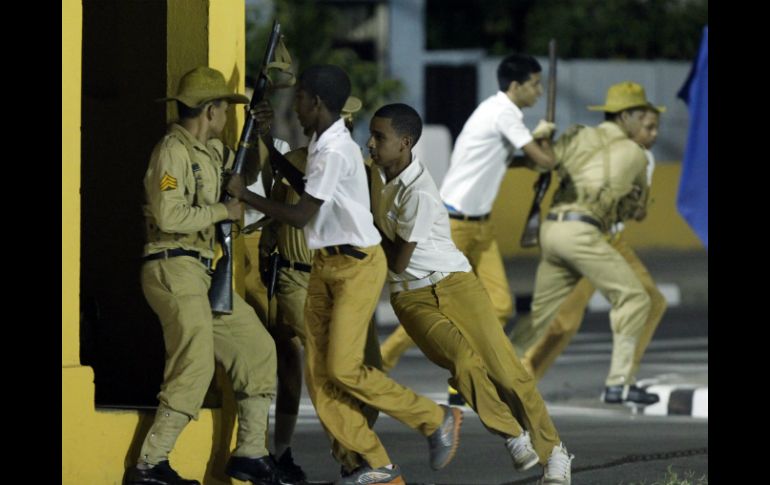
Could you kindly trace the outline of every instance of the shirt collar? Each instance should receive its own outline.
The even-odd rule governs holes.
[[[169,129],[169,133],[172,133],[177,135],[184,139],[186,142],[195,148],[207,153],[208,153],[208,149],[206,145],[203,144],[196,138],[187,130],[182,126],[176,123],[172,123]]]
[[[423,168],[417,156],[412,153],[412,160],[406,168],[393,179],[384,185],[392,185],[399,184],[405,187],[413,183],[423,172]],[[386,180],[384,169],[377,167],[379,173],[382,181],[385,182]]]
[[[334,140],[349,133],[344,124],[344,120],[340,118],[329,127],[325,130],[319,138],[315,132],[312,136],[308,146],[308,153],[312,154],[321,150]]]
[[[523,114],[520,108],[508,97],[506,93],[502,91],[498,91],[495,98],[499,102],[503,103],[507,106],[510,106],[517,115],[518,117],[523,118]]]

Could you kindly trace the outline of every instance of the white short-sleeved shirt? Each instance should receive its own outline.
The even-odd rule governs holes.
[[[457,211],[465,215],[478,216],[490,213],[508,164],[516,149],[520,149],[533,140],[531,133],[524,124],[522,112],[508,97],[504,92],[500,91],[481,103],[466,122],[456,141],[451,157],[450,166],[441,186],[440,194],[443,201]]]
[[[247,226],[256,222],[263,217],[263,213],[246,205],[247,208],[244,211],[244,224]],[[260,170],[256,181],[247,187],[249,191],[250,191],[265,198],[265,192],[262,177],[262,172]],[[290,146],[288,142],[274,137],[274,146],[282,155],[290,151]]]
[[[467,259],[456,247],[452,241],[448,215],[433,179],[417,157],[413,156],[412,162],[394,179],[386,183],[385,171],[373,165],[372,176],[372,198],[374,217],[377,225],[390,240],[394,242],[396,233],[405,241],[418,243],[405,271],[399,275],[388,270],[388,278],[390,282],[421,279],[435,271],[444,272],[468,272],[472,269]]]
[[[309,142],[305,191],[311,196],[324,202],[317,213],[304,228],[309,249],[316,249],[333,245],[348,244],[359,247],[367,247],[379,244],[381,237],[374,225],[370,207],[370,200],[364,163],[360,149],[353,140],[341,117],[319,137],[315,133]]]
[[[647,164],[646,171],[648,187],[650,187],[652,182],[653,174],[655,166],[655,158],[653,154],[650,150],[646,149],[644,151],[648,162]],[[623,230],[625,226],[623,222],[617,222],[611,227],[610,231],[613,235]]]

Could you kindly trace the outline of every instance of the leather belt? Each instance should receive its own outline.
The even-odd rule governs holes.
[[[597,227],[601,232],[605,231],[601,222],[589,216],[580,213],[567,211],[568,212],[551,213],[547,214],[546,219],[554,221],[579,221],[587,223]]]
[[[397,293],[401,291],[412,290],[434,285],[452,273],[433,272],[426,277],[416,280],[391,282],[389,287],[392,294]]]
[[[366,253],[360,251],[353,246],[348,244],[342,244],[344,245],[329,246],[322,248],[326,253],[329,256],[340,254],[342,254],[353,257],[360,260],[364,259],[366,257]]]
[[[280,258],[278,264],[279,268],[289,268],[300,271],[308,273],[311,273],[312,265],[300,262],[294,262],[281,258]]]
[[[150,261],[158,259],[166,259],[181,256],[187,256],[195,258],[206,266],[207,270],[211,270],[212,260],[213,259],[202,257],[198,251],[187,250],[179,248],[169,249],[165,250],[142,257],[143,261]]]
[[[470,216],[462,214],[455,213],[449,212],[449,218],[466,221],[484,221],[490,219],[490,213],[484,215],[476,216]]]

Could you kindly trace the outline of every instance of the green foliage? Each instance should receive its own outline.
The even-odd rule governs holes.
[[[356,117],[364,117],[403,90],[403,84],[397,80],[383,78],[376,62],[362,60],[353,49],[334,47],[334,40],[339,38],[343,23],[340,12],[334,7],[312,0],[275,0],[275,15],[281,24],[285,44],[291,55],[293,63],[292,70],[298,75],[304,67],[316,64],[328,63],[339,65],[347,72],[351,80],[352,94],[362,99],[363,107]],[[272,17],[261,21],[253,16],[247,16],[246,64],[249,73],[257,73],[262,58],[272,22]]]
[[[569,0],[541,0],[534,5],[527,15],[527,50],[534,55],[547,55],[547,41],[553,37],[558,41],[560,58],[676,59],[689,60],[696,56],[703,28],[708,22],[708,5],[706,0],[583,0],[576,2]]]

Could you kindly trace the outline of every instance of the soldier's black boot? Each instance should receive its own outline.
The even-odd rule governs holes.
[[[148,469],[140,469],[135,466],[126,470],[123,482],[124,485],[200,485],[200,482],[196,480],[190,480],[182,478],[170,466],[169,461],[166,460],[159,463],[153,467]]]
[[[239,480],[252,482],[255,485],[280,485],[277,466],[272,456],[267,455],[259,458],[252,458],[233,456],[229,459],[225,469],[225,473],[230,476]]]
[[[277,461],[277,465],[280,482],[285,485],[295,485],[304,484],[307,478],[305,473],[302,468],[294,463],[290,446],[284,452]]]

